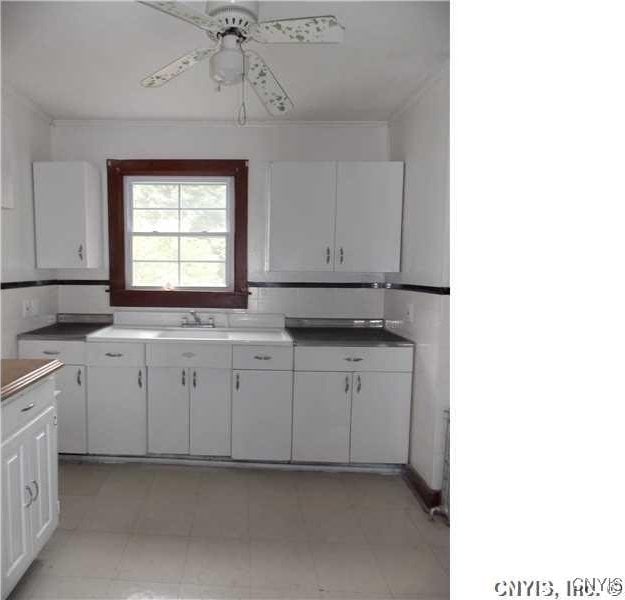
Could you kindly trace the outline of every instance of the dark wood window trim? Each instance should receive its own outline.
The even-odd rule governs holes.
[[[108,186],[110,283],[110,302],[112,306],[227,308],[247,308],[248,298],[247,271],[247,216],[248,170],[246,160],[107,160]],[[125,176],[228,176],[234,178],[235,203],[234,210],[234,291],[211,292],[180,290],[136,290],[126,288],[124,181]]]

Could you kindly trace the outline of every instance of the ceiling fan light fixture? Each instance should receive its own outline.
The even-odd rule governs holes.
[[[244,72],[244,56],[240,46],[239,41],[236,35],[224,35],[222,41],[222,46],[220,50],[212,55],[209,62],[211,78],[220,85],[232,85],[241,82]]]

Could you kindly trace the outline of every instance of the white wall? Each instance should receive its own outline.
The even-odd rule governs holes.
[[[2,246],[1,269],[1,282],[55,278],[55,271],[37,269],[35,265],[34,218],[32,187],[32,161],[49,159],[51,151],[50,120],[37,106],[4,85],[2,91],[2,190],[5,202],[12,204],[13,208],[2,208],[1,215]],[[57,313],[57,286],[43,286],[34,288],[21,288],[2,291],[1,296],[1,349],[2,357],[8,358],[16,355],[16,333],[35,328],[48,322],[48,316]],[[40,316],[24,318],[22,314],[22,302],[27,299],[35,301]]]
[[[404,206],[401,273],[387,275],[387,281],[440,287],[449,285],[449,70],[447,66],[430,80],[408,106],[391,121],[390,128],[391,160],[405,160]],[[443,410],[449,406],[449,296],[401,290],[386,290],[384,315],[391,327],[416,342],[411,433],[410,463],[432,489],[441,489],[444,441]]]

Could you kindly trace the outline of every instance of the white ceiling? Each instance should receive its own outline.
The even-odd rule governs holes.
[[[2,2],[2,44],[3,80],[39,104],[51,116],[58,119],[185,119],[232,120],[240,95],[240,85],[217,92],[208,75],[208,60],[161,88],[145,89],[138,84],[143,77],[190,50],[208,45],[204,33],[191,25],[134,2],[19,2]],[[309,121],[366,121],[387,119],[449,55],[449,6],[447,2],[296,2],[261,2],[260,20],[316,15],[335,14],[346,27],[343,45],[276,46],[249,45],[261,53],[296,104],[286,119]],[[249,118],[256,120],[271,119],[250,91]],[[202,11],[203,3],[191,3]]]

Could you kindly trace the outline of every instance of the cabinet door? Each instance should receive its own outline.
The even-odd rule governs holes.
[[[28,464],[29,446],[29,438],[27,432],[22,431],[3,443],[1,451],[2,477],[1,485],[2,491],[2,521],[1,525],[2,555],[2,596],[5,597],[14,586],[30,564],[33,555],[32,548],[32,539],[30,531],[30,514],[29,504],[34,496],[32,492],[28,492],[26,487],[29,483],[29,468]]]
[[[349,461],[350,413],[352,373],[318,372],[296,372],[294,381],[293,448],[293,460],[321,462],[341,462],[345,463]]]
[[[58,472],[56,410],[53,406],[42,413],[28,429],[30,441],[29,461],[30,465],[30,483],[34,493],[34,498],[30,508],[33,546],[35,555],[42,549],[58,525]]]
[[[335,270],[357,272],[399,272],[400,262],[403,183],[403,162],[339,162],[337,173],[337,204]]]
[[[334,230],[336,201],[336,162],[273,162],[270,168],[269,245],[269,271],[333,271]]]
[[[88,436],[89,452],[96,454],[127,455],[146,455],[147,420],[146,377],[145,368],[135,367],[88,367],[88,387]]]
[[[76,268],[87,267],[86,240],[85,171],[85,165],[79,162],[34,162],[33,167],[36,232],[37,268]]]
[[[359,372],[354,374],[353,383],[351,432],[351,447],[350,456],[351,462],[378,463],[406,463],[408,456],[408,446],[409,436],[412,374],[405,373]]]
[[[148,395],[148,451],[152,453],[171,454],[189,454],[189,369],[177,367],[150,367],[148,371],[149,384]]]
[[[292,372],[284,371],[248,371],[238,370],[233,372],[232,417],[232,458],[252,460],[287,461],[291,458],[292,404]]]
[[[190,402],[190,430],[191,454],[198,455],[231,456],[231,369],[223,369],[189,368],[191,389]]]
[[[66,365],[56,375],[57,389],[61,392],[57,398],[58,408],[58,444],[59,452],[64,453],[83,454],[87,452],[86,380],[86,367],[76,365]]]

